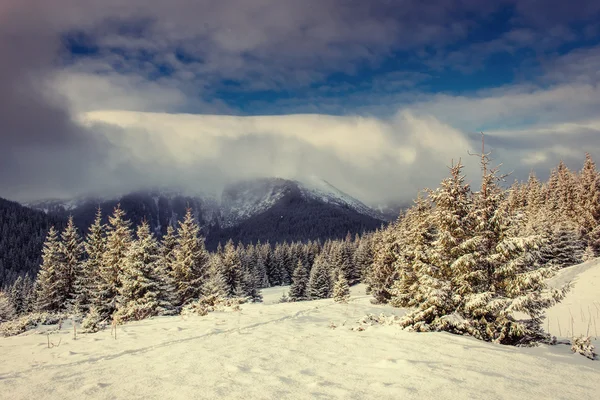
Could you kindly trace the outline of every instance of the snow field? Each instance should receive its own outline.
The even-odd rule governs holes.
[[[141,399],[496,399],[600,399],[599,387],[600,363],[571,353],[566,345],[518,348],[487,343],[470,338],[443,333],[413,333],[400,330],[397,326],[371,326],[361,332],[350,330],[367,313],[401,315],[405,310],[370,304],[371,296],[364,295],[364,285],[352,287],[350,304],[335,304],[331,299],[296,303],[276,303],[286,288],[278,287],[263,290],[265,304],[243,304],[241,312],[215,312],[203,317],[161,317],[119,326],[114,340],[109,329],[93,334],[81,334],[75,341],[70,323],[65,323],[61,331],[50,333],[50,341],[60,346],[48,348],[46,335],[32,333],[0,340],[0,392],[8,399],[56,398],[61,399],[110,399],[114,398]],[[572,293],[577,293],[580,281]],[[552,309],[557,315],[563,311]]]

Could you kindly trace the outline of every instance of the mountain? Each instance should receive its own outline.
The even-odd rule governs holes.
[[[41,252],[47,231],[52,224],[58,229],[62,229],[65,221],[60,217],[51,215],[22,206],[18,203],[0,198],[0,287],[12,283],[18,276],[29,273],[33,278],[41,261]]]
[[[221,204],[222,224],[211,231],[207,238],[208,247],[212,247],[219,242],[224,242],[231,238],[235,241],[249,242],[268,241],[272,242],[342,238],[349,232],[360,233],[377,229],[384,223],[384,217],[354,198],[338,190],[326,182],[312,185],[295,181],[274,178],[251,180],[228,186],[223,192]]]
[[[184,195],[179,192],[152,190],[135,192],[115,199],[81,198],[66,201],[48,200],[26,204],[30,207],[63,218],[72,215],[78,227],[84,232],[92,222],[97,208],[100,207],[105,218],[119,202],[133,223],[137,224],[144,219],[148,220],[157,235],[165,234],[167,225],[173,225],[184,216],[187,205],[192,208],[206,238],[207,246],[212,249],[219,243],[231,239],[242,242],[300,240],[338,238],[345,236],[347,232],[358,233],[376,229],[387,219],[384,215],[370,208],[358,200],[344,193],[325,181],[315,179],[305,182],[275,178],[264,178],[237,182],[225,187],[219,199],[215,196],[205,195]]]

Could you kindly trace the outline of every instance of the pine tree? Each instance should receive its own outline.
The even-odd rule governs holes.
[[[549,261],[551,264],[561,268],[578,264],[582,262],[585,249],[585,245],[584,241],[580,236],[576,226],[566,223],[560,223],[554,227],[554,231],[551,239],[550,246],[546,248],[544,254],[546,261]]]
[[[12,301],[9,295],[3,291],[0,291],[0,323],[8,321],[13,319],[17,314]]]
[[[83,313],[87,313],[92,305],[96,305],[96,312],[102,307],[101,300],[101,296],[99,295],[100,275],[103,264],[103,257],[106,249],[105,226],[102,222],[102,216],[100,206],[97,210],[94,222],[89,228],[84,244],[86,259],[83,261],[81,273],[77,275],[74,287],[76,302]]]
[[[13,309],[16,315],[20,315],[24,313],[25,306],[24,301],[24,294],[23,279],[20,275],[17,279],[10,287],[7,294],[10,302],[12,303]]]
[[[394,265],[398,278],[394,283],[391,290],[391,304],[398,307],[412,307],[416,305],[415,300],[419,287],[419,275],[421,270],[429,264],[429,254],[434,238],[434,229],[431,219],[432,210],[430,202],[419,193],[414,205],[406,213],[404,217],[399,221],[398,230],[396,234],[397,244],[395,248],[397,252]]]
[[[72,216],[69,216],[67,225],[61,236],[61,242],[59,250],[63,266],[62,271],[64,275],[61,280],[63,284],[62,290],[64,291],[63,295],[69,309],[77,307],[81,308],[81,305],[77,304],[78,281],[84,272],[82,259],[84,250],[84,245],[74,223]]]
[[[158,280],[159,288],[158,300],[159,304],[158,315],[172,315],[177,313],[178,296],[174,279],[173,274],[174,250],[177,244],[177,241],[174,228],[168,225],[166,234],[163,238],[159,246],[159,257],[156,263],[156,275]]]
[[[302,261],[298,261],[297,266],[293,273],[292,282],[289,292],[289,298],[293,301],[300,301],[308,299],[308,295],[307,291],[308,289],[309,277],[308,272],[305,266]]]
[[[179,222],[177,245],[173,252],[173,276],[178,296],[178,305],[182,306],[192,301],[199,299],[203,291],[203,286],[206,282],[208,278],[208,266],[209,256],[204,245],[204,240],[199,234],[199,228],[193,217],[191,209],[188,207],[184,220]]]
[[[85,317],[82,321],[81,327],[83,333],[92,333],[96,332],[100,330],[103,319],[95,305],[91,305]]]
[[[204,286],[203,295],[209,297],[216,299],[225,299],[228,295],[228,289],[223,271],[223,265],[221,261],[221,257],[217,254],[213,254],[210,258],[208,270],[208,280]]]
[[[137,227],[137,239],[132,242],[128,249],[125,262],[120,274],[120,284],[117,302],[117,311],[115,315],[119,321],[139,320],[160,314],[160,307],[165,306],[160,303],[160,288],[157,265],[160,255],[158,243],[151,232],[148,222],[144,221]]]
[[[37,310],[44,311],[55,312],[64,309],[65,304],[64,291],[61,290],[63,277],[60,253],[60,244],[57,231],[51,226],[46,237],[42,254],[42,264],[39,271],[36,284],[37,298]]]
[[[226,244],[224,248],[222,261],[223,265],[223,270],[226,283],[228,290],[228,296],[233,297],[234,295],[238,296],[244,292],[243,287],[243,273],[241,261],[238,253],[231,239]]]
[[[354,257],[354,263],[356,266],[361,282],[366,282],[366,277],[371,264],[373,260],[373,249],[372,242],[370,236],[364,235],[360,240],[356,251]]]
[[[367,276],[367,288],[370,294],[372,294],[376,303],[386,303],[392,298],[392,288],[399,277],[396,265],[398,254],[398,240],[396,236],[400,229],[398,223],[392,224],[382,231],[375,234],[374,256],[373,261]]]
[[[439,218],[452,210],[455,217],[468,201],[457,201],[457,194],[465,192],[459,188],[467,188],[457,180],[451,185],[444,185],[434,198],[434,204],[442,209],[435,221],[438,228],[438,236],[445,237],[447,242],[434,241],[434,251],[445,247],[449,250],[444,257],[432,257],[434,268],[423,268],[420,272],[426,275],[418,279],[429,296],[420,298],[418,309],[410,313],[401,320],[401,325],[418,331],[441,330],[462,334],[467,334],[483,340],[504,344],[526,344],[546,339],[546,335],[541,327],[544,309],[554,304],[563,297],[566,289],[557,290],[548,288],[545,281],[552,273],[552,268],[537,268],[539,248],[542,240],[539,235],[517,236],[518,230],[512,229],[515,219],[510,207],[503,206],[504,194],[496,183],[502,179],[497,174],[497,169],[488,169],[488,154],[482,154],[483,179],[481,191],[476,194],[473,206],[464,208],[470,214],[461,218]],[[447,194],[454,194],[453,201],[440,203],[440,199],[449,198]],[[517,319],[516,312],[527,315],[530,319]],[[443,195],[444,188],[455,187]],[[469,225],[461,227],[465,220]],[[469,232],[465,236],[460,232]]]
[[[323,256],[318,256],[311,270],[308,287],[308,294],[310,299],[322,299],[331,297],[332,291],[331,272],[331,268],[330,266]]]
[[[586,157],[582,171],[580,173],[578,207],[580,218],[580,223],[583,235],[590,252],[595,256],[600,256],[600,173],[597,171],[596,166],[589,153],[586,153]]]
[[[436,228],[436,237],[428,254],[427,260],[416,273],[419,281],[418,289],[414,295],[414,302],[418,304],[417,309],[405,316],[402,322],[404,326],[418,331],[445,330],[448,318],[456,309],[460,301],[460,295],[464,288],[458,278],[462,276],[469,265],[468,258],[462,258],[469,252],[463,247],[474,227],[472,220],[469,216],[472,199],[469,185],[464,183],[465,178],[462,174],[463,166],[460,161],[450,168],[451,176],[443,180],[440,188],[430,193],[430,197],[435,207],[432,214],[432,222]]]
[[[334,286],[333,293],[333,297],[336,302],[347,303],[350,298],[350,291],[349,287],[348,282],[345,277],[345,273],[342,271],[340,271]]]
[[[259,288],[265,288],[269,287],[269,283],[266,266],[265,265],[264,259],[261,253],[257,252],[254,269],[255,269],[256,279],[258,289]]]
[[[110,218],[109,216],[109,226],[107,231],[105,252],[103,253],[97,294],[98,296],[98,311],[102,318],[109,317],[113,315],[117,308],[117,299],[121,286],[121,274],[125,266],[128,251],[132,241],[132,235],[129,221],[125,219],[125,213],[118,204]]]

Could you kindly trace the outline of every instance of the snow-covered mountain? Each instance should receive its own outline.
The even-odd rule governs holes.
[[[278,178],[262,178],[237,182],[226,186],[219,196],[203,194],[189,194],[173,190],[157,190],[139,191],[115,198],[85,197],[67,200],[46,200],[27,204],[27,206],[50,214],[64,216],[72,215],[80,229],[86,229],[93,220],[96,210],[100,206],[104,215],[110,214],[119,202],[135,225],[143,219],[148,220],[157,234],[165,234],[167,225],[173,225],[184,216],[186,207],[191,206],[210,245],[230,239],[246,241],[265,240],[277,241],[340,237],[347,233],[375,229],[388,219],[385,215],[372,209],[323,180],[313,179],[303,182]],[[325,217],[327,226],[321,226]]]
[[[363,203],[338,189],[324,180],[314,179],[303,182],[278,178],[264,178],[260,179],[242,181],[226,187],[221,197],[221,218],[220,223],[222,227],[229,227],[234,226],[247,219],[264,212],[270,209],[287,196],[297,195],[306,201],[313,201],[350,210],[363,215],[382,221],[387,220],[385,216],[367,206]]]

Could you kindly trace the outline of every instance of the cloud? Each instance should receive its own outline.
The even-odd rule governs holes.
[[[560,46],[582,37],[595,38],[593,23],[600,10],[593,2],[582,2],[578,7],[540,8],[536,1],[506,1],[501,4],[467,0],[411,1],[281,0],[124,1],[60,0],[9,0],[0,3],[0,170],[0,195],[20,199],[72,195],[91,191],[115,193],[150,185],[173,184],[214,191],[230,180],[260,176],[306,177],[317,175],[369,203],[412,198],[418,189],[438,184],[451,160],[463,156],[470,179],[477,180],[476,160],[467,156],[467,150],[478,147],[476,131],[484,128],[497,155],[520,178],[532,167],[544,170],[561,157],[573,163],[584,149],[598,153],[594,140],[598,132],[598,48],[579,49],[559,56]],[[539,76],[534,80],[460,94],[422,92],[440,69],[466,70],[484,66],[494,54],[518,52],[525,49],[539,56]],[[512,10],[504,28],[474,43],[471,39],[502,7]],[[240,117],[245,112],[260,109],[289,115]],[[363,81],[361,71],[384,71]],[[246,109],[239,109],[227,96],[234,96]],[[388,59],[396,57],[398,68],[386,66]],[[339,83],[332,75],[353,78]],[[581,22],[581,29],[573,29],[573,22]]]

